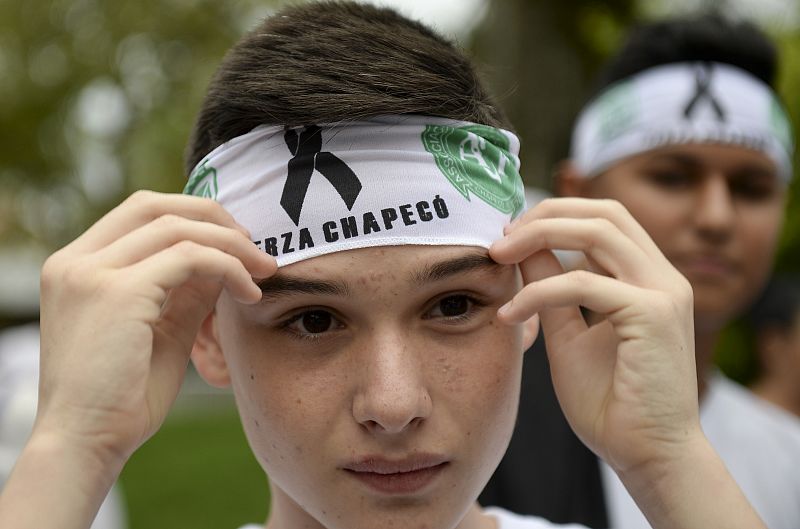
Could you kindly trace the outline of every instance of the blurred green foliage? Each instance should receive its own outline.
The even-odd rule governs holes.
[[[182,152],[207,83],[224,52],[270,3],[253,1],[219,2],[207,0],[56,0],[45,2],[10,0],[0,3],[0,136],[0,242],[34,241],[51,249],[63,245],[135,189],[148,188],[163,191],[181,190],[183,181]]]
[[[266,477],[249,449],[236,411],[231,399],[226,406],[213,405],[213,409],[171,414],[157,434],[134,454],[123,471],[120,481],[129,517],[129,529],[174,528],[215,529],[235,529],[247,523],[262,523],[266,519],[269,494]],[[225,397],[210,397],[219,400]]]

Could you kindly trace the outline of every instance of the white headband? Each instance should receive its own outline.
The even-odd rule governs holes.
[[[524,209],[523,185],[519,173],[519,140],[510,132],[478,124],[424,116],[383,116],[361,121],[301,127],[261,126],[216,148],[195,167],[183,193],[209,197],[219,201],[251,234],[255,245],[274,256],[281,266],[328,253],[363,247],[402,245],[467,245],[487,248],[503,234],[503,227]]]
[[[615,84],[596,97],[579,115],[573,135],[571,158],[584,177],[595,176],[622,159],[663,146],[690,143],[718,143],[736,145],[759,151],[773,161],[781,179],[788,183],[792,174],[791,160],[794,148],[791,129],[782,105],[770,87],[744,70],[722,63],[677,63],[652,68]]]

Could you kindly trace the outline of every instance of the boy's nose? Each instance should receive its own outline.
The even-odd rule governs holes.
[[[432,404],[424,379],[424,373],[418,357],[407,343],[399,336],[379,338],[375,336],[373,349],[364,352],[363,365],[358,368],[361,376],[361,383],[353,401],[353,413],[355,420],[372,433],[385,434],[398,434],[421,423],[430,415]]]

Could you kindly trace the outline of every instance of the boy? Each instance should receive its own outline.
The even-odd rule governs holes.
[[[190,144],[188,192],[216,199],[137,193],[48,261],[43,271],[41,403],[35,431],[0,499],[0,527],[37,528],[56,519],[61,528],[87,527],[98,504],[131,453],[157,430],[177,392],[190,354],[199,372],[213,385],[232,385],[246,435],[273,488],[269,529],[315,527],[327,529],[549,527],[543,520],[518,518],[504,511],[482,511],[474,501],[506,447],[514,423],[522,354],[538,332],[537,312],[550,342],[555,381],[577,434],[617,469],[655,523],[663,527],[760,527],[759,521],[702,435],[697,418],[691,331],[691,290],[642,230],[619,204],[582,200],[550,201],[518,218],[523,205],[515,140],[464,57],[429,30],[386,9],[327,1],[288,9],[269,19],[233,48],[212,82]],[[550,248],[585,250],[611,274],[563,273]],[[577,305],[608,315],[607,323],[587,329]]]

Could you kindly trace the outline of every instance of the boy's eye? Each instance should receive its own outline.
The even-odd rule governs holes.
[[[430,318],[451,319],[463,319],[470,316],[474,312],[476,307],[479,303],[474,299],[466,295],[461,294],[457,295],[451,295],[441,298],[432,308],[426,317]]]
[[[299,321],[304,330],[309,333],[315,334],[324,332],[330,329],[333,319],[331,314],[327,312],[319,310],[315,310],[303,314]]]
[[[339,328],[343,325],[329,312],[321,309],[313,309],[298,314],[288,320],[283,326],[294,334],[308,337],[315,335],[319,335]]]
[[[446,317],[451,317],[465,314],[470,308],[470,302],[466,296],[450,296],[443,299],[439,302],[439,309],[442,315]]]

